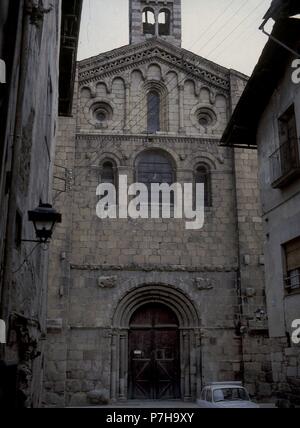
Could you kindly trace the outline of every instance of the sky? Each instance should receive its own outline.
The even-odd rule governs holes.
[[[182,47],[226,67],[235,69],[248,75],[251,74],[267,41],[267,37],[258,29],[265,13],[271,4],[271,0],[182,0],[182,11],[183,25]],[[129,44],[129,11],[128,0],[84,0],[78,58],[80,60]],[[266,28],[271,31],[274,21],[270,21]]]

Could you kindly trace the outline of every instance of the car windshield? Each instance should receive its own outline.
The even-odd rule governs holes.
[[[216,389],[214,392],[214,402],[235,401],[249,401],[250,399],[248,394],[244,388],[223,388],[221,389]]]

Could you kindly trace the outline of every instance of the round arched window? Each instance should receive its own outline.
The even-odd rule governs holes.
[[[91,113],[93,121],[96,125],[101,126],[107,126],[108,124],[112,119],[113,115],[113,111],[111,106],[107,103],[103,102],[101,102],[94,104],[91,108]]]
[[[136,166],[136,177],[138,182],[146,184],[149,188],[153,184],[163,184],[161,183],[173,184],[175,176],[174,169],[172,163],[168,154],[162,151],[158,150],[147,150],[140,154],[137,159]]]
[[[169,10],[167,9],[162,9],[159,13],[158,19],[159,35],[162,36],[166,36],[170,35],[171,28],[171,14]]]
[[[160,119],[161,99],[160,95],[157,91],[153,90],[152,90],[148,93],[147,98],[147,105],[148,103],[147,110],[148,108],[147,117],[147,128],[149,133],[155,133],[159,131],[160,131],[160,124],[161,120]]]
[[[212,195],[211,174],[211,170],[209,166],[205,164],[199,164],[196,168],[195,172],[194,173],[194,181],[195,185],[198,184],[204,184],[204,197],[205,207],[211,207],[212,205]]]
[[[205,128],[207,128],[211,127],[215,125],[217,121],[217,117],[213,110],[212,110],[208,108],[200,108],[196,111],[196,115],[197,123],[201,126]]]
[[[143,11],[143,32],[146,36],[146,34],[155,35],[155,18],[154,11],[150,8],[145,8]]]
[[[152,203],[151,191],[152,189],[152,184],[165,184],[172,185],[175,181],[175,171],[171,160],[169,155],[161,150],[147,150],[140,154],[137,159],[136,164],[136,182],[142,183],[146,185],[148,189],[149,203]],[[174,195],[172,191],[171,194],[170,204],[172,205],[174,202]],[[160,203],[162,203],[162,196],[160,193]]]
[[[95,117],[97,121],[98,122],[103,123],[107,120],[107,116],[106,112],[105,112],[101,110],[100,111],[96,111],[95,113]]]
[[[117,169],[116,164],[111,160],[109,159],[104,161],[101,165],[100,179],[101,183],[108,183],[117,186],[118,182],[117,177]]]

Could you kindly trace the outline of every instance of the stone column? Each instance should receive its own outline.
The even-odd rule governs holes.
[[[111,339],[111,397],[112,401],[116,401],[117,399],[117,392],[116,388],[117,384],[117,337],[116,333],[113,333]]]
[[[128,180],[128,185],[131,185],[134,181],[135,177],[134,176],[134,170],[131,169],[130,166],[120,166],[118,169],[119,176],[120,175],[126,175]]]
[[[124,126],[124,130],[125,132],[129,132],[130,128],[129,126],[130,120],[130,84],[131,83],[127,82],[125,84],[125,111]]]
[[[179,132],[180,134],[184,134],[185,133],[184,118],[184,84],[180,84],[178,89],[179,91]]]
[[[202,347],[201,340],[201,332],[200,330],[195,332],[196,352],[196,368],[197,366],[196,373],[196,377],[197,375],[196,382],[197,382],[196,391],[197,399],[200,398],[201,392],[203,387],[202,382],[202,350],[201,345]]]
[[[158,11],[156,10],[154,11],[155,19],[155,34],[157,38],[159,35],[159,28],[158,15]]]
[[[128,218],[128,202],[129,200],[127,194],[128,190],[129,189],[124,187],[126,186],[121,186],[121,180],[119,180],[118,187],[118,213],[121,219],[122,218]],[[118,168],[118,172],[119,176],[126,176],[127,178],[127,186],[129,186],[133,183],[134,179],[134,175],[132,169],[127,166],[121,166]]]
[[[120,394],[119,396],[120,400],[126,400],[127,398],[127,380],[128,376],[127,369],[128,365],[127,344],[127,334],[123,332],[120,336],[120,377],[119,381],[120,387]]]
[[[190,170],[178,168],[176,176],[177,182],[181,183],[182,185],[185,183],[189,183],[193,182],[193,175]]]
[[[190,401],[191,397],[191,393],[190,372],[190,335],[188,331],[184,331],[183,333],[184,353],[183,357],[184,359],[184,401]]]

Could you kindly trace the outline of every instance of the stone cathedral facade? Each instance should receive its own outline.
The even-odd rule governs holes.
[[[100,400],[169,399],[193,400],[199,397],[202,386],[209,381],[243,380],[253,395],[268,396],[271,392],[271,370],[266,323],[262,246],[262,224],[259,209],[256,153],[219,147],[219,141],[247,81],[246,75],[220,66],[181,48],[181,0],[157,1],[131,0],[130,5],[130,44],[78,63],[77,84],[72,117],[60,117],[56,160],[58,181],[64,184],[61,189],[55,182],[56,206],[63,214],[63,222],[56,231],[51,251],[46,377],[44,401],[48,406],[85,405]],[[99,219],[96,215],[97,196],[96,190],[99,183],[114,183],[117,188],[119,175],[127,175],[129,184],[137,181],[147,184],[154,182],[205,183],[205,222],[202,230],[185,230],[185,219]]]

